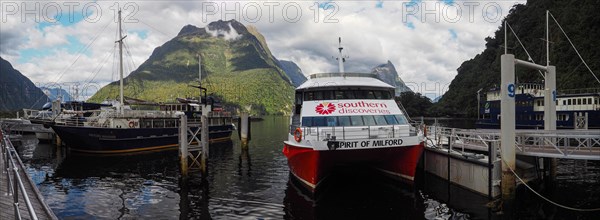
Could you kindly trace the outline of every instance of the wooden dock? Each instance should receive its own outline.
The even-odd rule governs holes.
[[[28,175],[22,162],[18,157],[10,140],[0,133],[0,136],[3,136],[2,141],[0,138],[0,145],[2,148],[2,153],[0,159],[0,220],[20,219],[15,215],[14,190],[14,183],[18,183],[20,178],[22,184],[22,188],[18,184],[18,206],[21,219],[38,219],[42,220],[49,219],[53,220],[57,218],[45,202],[35,184]],[[18,178],[15,174],[12,163],[17,169]],[[28,199],[33,211],[29,210],[27,202]],[[13,184],[9,185],[8,173],[10,175],[10,179]],[[33,217],[31,213],[36,214]],[[12,186],[12,190],[8,188]],[[7,170],[7,165],[10,168]],[[7,154],[13,158],[8,157]]]

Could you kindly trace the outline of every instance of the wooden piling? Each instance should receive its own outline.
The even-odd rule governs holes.
[[[202,115],[201,120],[201,150],[202,148],[201,157],[201,170],[202,176],[204,179],[207,175],[208,167],[209,148],[209,133],[208,118],[206,115]]]
[[[243,149],[247,149],[250,138],[249,136],[250,126],[249,114],[244,112],[240,114],[240,130],[241,148]]]
[[[186,115],[182,115],[180,119],[179,136],[179,153],[180,161],[181,173],[183,178],[187,178],[188,174],[188,134],[187,130],[188,128],[187,121],[187,117]]]

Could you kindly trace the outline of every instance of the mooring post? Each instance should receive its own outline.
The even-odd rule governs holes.
[[[182,176],[183,178],[187,178],[188,174],[188,135],[187,131],[188,127],[187,122],[187,116],[185,115],[181,115],[180,119],[179,136],[179,150],[180,164]]]
[[[545,81],[544,114],[544,130],[549,131],[555,131],[556,129],[556,66],[547,66],[547,70],[545,76]],[[556,171],[558,162],[556,158],[552,158],[549,165],[550,175],[550,181],[555,181],[556,177]],[[553,144],[557,145],[555,137],[550,139]]]
[[[248,148],[248,143],[250,138],[249,135],[250,125],[249,114],[245,112],[242,112],[240,116],[240,129],[241,147],[244,151],[245,150]]]
[[[515,72],[515,59],[513,54],[505,54],[501,56],[501,137],[501,157],[504,162],[502,165],[502,179],[501,183],[502,189],[502,199],[505,201],[515,199],[515,190],[516,186],[515,177],[510,169],[515,170],[516,166],[515,165],[516,156],[515,147],[515,101],[516,88],[514,84]]]
[[[208,170],[207,168],[208,164],[209,150],[209,135],[208,116],[206,115],[202,115],[201,120],[201,146],[202,150],[201,155],[201,171],[203,178],[205,178]]]

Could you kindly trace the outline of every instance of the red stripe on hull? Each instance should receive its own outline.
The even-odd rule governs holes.
[[[423,150],[423,144],[413,146],[369,149],[351,150],[316,151],[311,148],[307,148],[284,144],[283,154],[288,158],[288,164],[292,173],[304,183],[309,189],[314,190],[318,185],[332,170],[335,166],[339,166],[359,164],[368,166],[372,166],[383,170],[387,173],[412,181],[416,171],[416,167]]]

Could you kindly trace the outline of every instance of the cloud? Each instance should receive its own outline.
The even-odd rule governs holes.
[[[222,37],[226,40],[231,41],[229,40],[234,40],[238,39],[241,35],[232,27],[231,23],[229,23],[229,29],[227,30],[219,29],[211,30],[207,28],[207,30],[206,28],[207,33],[211,34],[212,37]]]
[[[345,65],[348,72],[368,71],[373,67],[389,60],[394,63],[403,80],[425,90],[449,84],[461,63],[481,52],[485,47],[484,38],[493,34],[514,2],[504,1],[495,2],[433,1],[386,1],[384,5],[379,1],[325,1],[318,3],[307,1],[286,1],[282,2],[262,1],[140,1],[124,2],[99,1],[78,4],[75,8],[73,23],[62,20],[69,14],[63,2],[57,2],[62,9],[61,21],[49,24],[45,19],[58,15],[52,10],[47,16],[42,10],[39,23],[30,17],[23,22],[20,11],[8,13],[2,7],[2,23],[0,27],[0,55],[35,82],[42,84],[75,82],[86,83],[93,80],[100,86],[117,79],[117,72],[114,64],[117,33],[115,3],[123,9],[125,42],[130,56],[126,56],[126,74],[134,70],[150,56],[154,49],[176,36],[180,29],[188,23],[202,28],[212,21],[236,19],[245,24],[255,25],[265,37],[269,46],[275,57],[296,62],[306,74],[337,71],[337,38],[342,37],[344,52],[349,58]],[[40,10],[48,6],[49,2],[40,2]],[[84,17],[83,7],[88,4],[94,7],[88,7]],[[237,33],[230,32],[227,37],[235,38]],[[36,3],[27,0],[28,5]]]

